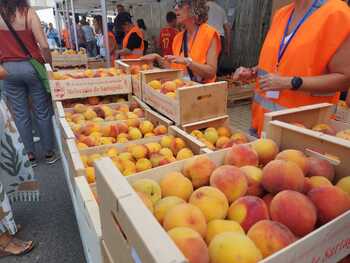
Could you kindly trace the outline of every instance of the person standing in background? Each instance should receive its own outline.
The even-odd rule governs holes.
[[[125,9],[123,5],[119,4],[116,7],[116,11],[117,15],[114,21],[114,25],[115,37],[119,48],[120,47],[121,49],[123,41],[125,34],[120,26],[117,22],[118,22],[118,17],[120,13],[125,12]]]
[[[82,26],[82,28],[81,28],[84,34],[85,42],[86,40],[86,45],[87,53],[89,57],[96,57],[97,55],[97,51],[96,40],[95,35],[93,29],[90,25],[86,18],[82,18],[81,22]]]
[[[57,49],[59,45],[59,42],[58,31],[54,28],[52,23],[50,22],[46,30],[46,37],[47,35],[48,42],[50,49]]]
[[[122,49],[116,52],[118,58],[119,55],[123,59],[136,59],[142,57],[144,52],[145,47],[144,43],[143,34],[141,30],[137,26],[132,23],[131,15],[127,12],[123,12],[118,15],[117,27],[122,29],[125,34],[123,41]]]
[[[105,58],[107,54],[106,53],[107,51],[105,46],[103,30],[102,21],[102,16],[98,15],[94,17],[94,26],[96,34],[97,44],[99,48],[100,54],[101,57]],[[116,57],[115,53],[117,49],[117,45],[113,32],[113,24],[108,24],[108,37],[110,52],[110,59],[113,66],[115,61]]]
[[[208,0],[207,3],[208,8],[209,6],[208,19],[207,23],[216,29],[220,36],[222,48],[222,50],[219,57],[218,69],[218,73],[221,74],[223,73],[223,69],[220,67],[223,56],[221,55],[225,54],[225,56],[230,56],[231,54],[231,26],[228,21],[226,11],[218,4],[213,0]]]
[[[161,29],[159,37],[159,46],[161,51],[161,55],[164,56],[169,55],[173,55],[172,47],[174,38],[178,32],[177,27],[176,29],[177,24],[177,20],[175,12],[169,11],[166,16],[167,26]]]
[[[86,49],[86,43],[83,30],[82,31],[82,26],[79,20],[79,18],[77,15],[75,19],[76,25],[77,34],[78,42],[78,47],[79,49],[82,48]]]
[[[142,33],[143,35],[145,49],[144,50],[144,54],[146,54],[147,50],[151,49],[152,37],[147,29],[146,25],[143,19],[138,19],[137,21],[137,25]]]
[[[31,108],[33,109],[41,140],[40,141],[48,164],[54,164],[59,158],[54,151],[54,146],[51,101],[33,66],[30,62],[28,56],[22,49],[20,45],[6,24],[5,20],[13,27],[15,32],[28,50],[32,57],[42,64],[47,63],[52,64],[52,59],[47,40],[41,26],[39,17],[33,9],[29,7],[25,0],[7,1],[0,1],[0,2],[0,9],[3,18],[0,18],[0,35],[6,39],[0,46],[0,62],[4,68],[8,73],[4,80],[3,91],[9,106],[13,112],[13,116],[17,127],[24,144],[25,150],[33,167],[37,165],[35,150],[32,133],[33,129],[31,114]]]

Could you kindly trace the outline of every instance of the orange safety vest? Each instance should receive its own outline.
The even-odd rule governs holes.
[[[327,73],[327,67],[335,53],[350,34],[350,11],[347,5],[341,1],[337,0],[328,0],[309,17],[299,29],[287,48],[278,68],[278,74],[291,77],[296,76],[306,77],[311,76],[319,76]],[[326,102],[335,104],[339,99],[339,92],[331,94],[313,94],[309,92],[286,90],[280,92],[278,98],[267,98],[266,93],[261,91],[258,84],[255,91],[255,95],[252,107],[252,126],[260,136],[264,123],[264,113],[272,111]],[[259,69],[272,73],[276,73],[276,67],[278,59],[278,53],[281,41],[289,18],[294,8],[294,4],[290,4],[277,12],[274,18],[260,54]]]
[[[135,48],[137,49],[132,50],[130,54],[124,55],[121,57],[124,59],[135,59],[139,58],[143,56],[144,48],[144,42],[143,33],[137,26],[133,26],[133,27],[125,36],[123,40],[123,48],[127,48],[128,42],[130,37],[132,33],[136,33],[142,40],[142,42],[140,48]]]
[[[200,24],[194,43],[190,43],[189,48],[189,57],[194,61],[201,64],[206,64],[207,60],[207,54],[213,40],[214,38],[217,42],[217,56],[219,56],[221,49],[221,43],[219,35],[215,29],[206,23]],[[183,52],[182,47],[184,32],[179,32],[175,37],[173,41],[173,54],[176,56],[184,56]],[[175,69],[181,69],[187,71],[186,65],[176,64],[175,63],[170,66]],[[204,80],[203,83],[215,82],[216,76],[211,79]]]

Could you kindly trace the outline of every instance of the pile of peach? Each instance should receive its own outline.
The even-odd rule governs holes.
[[[136,104],[129,105],[125,103],[122,103],[114,106],[108,105],[104,105],[90,106],[83,104],[78,103],[73,106],[73,111],[65,111],[65,117],[68,123],[75,124],[83,124],[87,121],[97,122],[110,121],[116,121],[133,119],[144,118],[144,110]]]
[[[326,160],[305,157],[302,152],[295,150],[286,150],[279,152],[277,145],[270,139],[260,139],[249,145],[245,144],[232,146],[225,157],[223,165],[218,166],[205,155],[186,161],[182,171],[167,174],[158,182],[151,179],[136,180],[132,185],[135,190],[190,263],[248,263],[257,262],[273,254],[311,232],[316,228],[332,220],[350,209],[350,177],[343,178],[336,186],[332,185],[335,175],[334,167]]]
[[[102,68],[95,70],[91,69],[83,70],[85,71],[69,72],[53,72],[53,79],[56,80],[69,80],[74,79],[93,78],[114,77],[122,74],[122,71],[118,69],[114,68]]]
[[[193,83],[189,81],[187,81],[180,79],[176,79],[172,81],[167,81],[163,82],[160,80],[154,80],[149,82],[148,85],[148,86],[157,91],[173,99],[176,99],[176,90],[179,88],[184,87],[188,87],[193,85]]]
[[[95,171],[93,166],[93,162],[103,157],[110,157],[113,162],[124,176],[126,176],[170,163],[175,162],[173,161],[188,159],[194,155],[192,151],[187,146],[183,139],[171,135],[167,135],[162,137],[159,142],[152,142],[144,144],[139,144],[127,146],[124,150],[120,151],[115,148],[111,148],[102,154],[81,155],[81,159],[86,169],[86,175],[89,183],[93,183],[95,180]]]
[[[78,149],[85,149],[85,148],[111,144],[118,143],[125,143],[129,141],[132,141],[155,136],[165,135],[168,131],[167,127],[163,125],[159,125],[155,126],[151,121],[147,120],[129,119],[130,120],[113,123],[105,123],[91,122],[89,121],[82,125],[78,124],[74,124],[71,126],[76,138]]]
[[[127,102],[124,95],[109,95],[107,96],[95,96],[84,98],[70,99],[62,101],[63,107],[66,108],[73,108],[75,104],[84,104],[88,105],[93,106],[101,104],[120,103]]]
[[[315,131],[323,133],[329,135],[335,136],[346,140],[350,140],[350,129],[337,132],[335,128],[328,124],[323,123],[313,126],[311,129]],[[300,123],[290,123],[292,124],[303,128],[307,128],[304,124]]]
[[[209,149],[214,150],[228,148],[232,146],[234,145],[232,144],[243,144],[248,142],[248,139],[245,134],[241,132],[237,132],[233,133],[232,132],[229,128],[225,127],[213,128],[215,127],[209,127],[203,131],[199,130],[192,130],[191,135],[195,137],[199,140],[203,142]]]
[[[147,64],[144,64],[140,65],[134,65],[130,66],[130,74],[135,75],[139,74],[141,70],[142,71],[149,70],[153,67],[151,65]]]

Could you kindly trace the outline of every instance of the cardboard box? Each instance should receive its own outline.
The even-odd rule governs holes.
[[[329,124],[338,131],[350,129],[350,124],[344,123],[331,119],[333,112],[333,104],[322,103],[324,104],[319,104],[302,107],[271,113],[265,115],[265,137],[273,139],[276,142],[283,148],[294,148],[302,151],[306,150],[311,153],[321,158],[331,159],[332,163],[337,164],[336,169],[337,179],[350,175],[350,167],[349,163],[350,149],[350,141],[308,129],[317,124],[324,123]],[[300,122],[308,128],[304,128],[291,124],[294,122]],[[333,156],[337,158],[332,158]]]
[[[100,217],[98,204],[94,196],[91,188],[84,177],[82,176],[74,178],[74,184],[76,188],[75,197],[76,195],[77,215],[77,219],[79,226],[82,240],[84,243],[88,254],[92,262],[97,263],[102,263],[101,236],[102,236],[101,227]]]
[[[188,135],[198,140],[197,138],[191,135],[191,132],[195,130],[200,130],[204,132],[204,130],[210,127],[217,128],[221,127],[225,127],[229,129],[230,130],[232,134],[237,133],[244,133],[249,142],[256,140],[257,138],[254,137],[238,129],[231,126],[230,124],[229,117],[228,115],[224,115],[224,116],[198,122],[186,124],[182,126],[181,125],[181,129],[185,131]],[[204,143],[200,141],[200,146],[205,148],[208,146],[204,144]]]
[[[155,69],[156,71],[160,70],[159,68],[155,68],[153,67],[153,63],[147,62],[140,59],[123,59],[121,60],[116,60],[115,64],[117,68],[118,68],[122,69],[125,73],[130,74],[131,73],[133,94],[139,98],[139,99],[143,99],[142,94],[142,80],[141,73],[143,72],[147,73],[148,72],[153,72]],[[136,73],[132,72],[132,67],[134,66],[138,66],[140,67],[145,64],[150,68],[147,70],[140,70],[140,71]]]
[[[52,64],[55,70],[56,69],[61,69],[79,67],[87,67],[88,61],[87,55],[85,54],[62,54],[58,53],[58,54],[53,52],[52,55]]]
[[[180,79],[182,78],[182,71],[176,70],[168,70],[156,72],[142,73],[142,84],[143,100],[152,107],[176,123],[176,125],[182,125],[199,121],[206,120],[216,117],[222,116],[227,114],[227,82],[220,82],[205,84],[195,84],[189,87],[184,87],[176,89],[176,99],[171,98],[155,90],[148,86],[148,83],[153,80],[160,80],[162,81]]]
[[[102,235],[105,242],[110,251],[116,251],[112,255],[113,259],[118,257],[117,251],[126,251],[129,256],[131,248],[135,248],[138,255],[143,263],[187,262],[179,252],[174,243],[165,236],[166,232],[160,225],[138,197],[130,184],[142,178],[151,178],[157,181],[161,180],[167,173],[177,171],[182,171],[185,164],[191,160],[184,160],[127,177],[122,176],[109,159],[102,159],[95,163],[97,174],[97,186],[101,201],[100,211],[102,226]],[[289,246],[260,262],[267,263],[279,263],[284,262],[297,263],[323,262],[334,263],[343,258],[350,253],[349,239],[350,233],[350,210],[337,218],[307,235]],[[206,154],[206,155],[218,165],[222,165],[228,149],[226,149]],[[285,146],[281,145],[282,150]],[[124,262],[133,262],[125,260]]]
[[[119,94],[131,94],[132,90],[131,81],[131,76],[126,74],[111,77],[91,78],[70,79],[64,80],[53,80],[53,72],[48,64],[47,66],[48,76],[50,84],[51,91],[51,95],[53,100],[60,100],[76,98],[81,98],[95,96],[101,96]],[[76,73],[83,72],[83,70],[73,70],[69,71],[65,71],[65,73]]]

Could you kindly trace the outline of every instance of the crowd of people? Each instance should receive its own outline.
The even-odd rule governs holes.
[[[32,168],[39,164],[33,139],[33,122],[35,121],[40,137],[40,142],[47,164],[54,164],[58,159],[54,149],[51,102],[50,98],[38,73],[38,64],[51,63],[50,47],[58,45],[58,33],[50,23],[44,32],[38,16],[25,0],[0,0],[0,35],[4,40],[0,46],[0,78],[3,82],[0,110],[0,257],[11,255],[21,255],[30,251],[34,246],[34,242],[18,240],[15,236],[19,228],[14,221],[9,200],[22,199],[15,195],[20,185],[22,195],[27,193],[23,184],[30,185],[27,192],[39,194]],[[257,80],[252,110],[252,133],[259,137],[263,127],[264,113],[272,111],[323,102],[337,103],[340,91],[346,91],[350,86],[350,10],[343,0],[293,0],[291,4],[284,7],[275,14],[261,51],[260,58],[256,67],[239,67],[233,75],[233,79],[241,82]],[[117,6],[117,15],[113,23],[108,23],[108,32],[104,32],[102,16],[95,16],[91,25],[85,16],[75,19],[76,33],[63,30],[62,35],[66,47],[72,48],[71,43],[77,43],[79,48],[85,48],[90,57],[100,56],[105,57],[110,56],[112,61],[117,58],[140,58],[147,61],[152,61],[160,67],[180,69],[184,70],[184,77],[201,83],[209,83],[216,80],[220,57],[230,55],[232,45],[231,26],[228,22],[225,10],[213,1],[199,0],[177,0],[174,9],[166,14],[167,25],[161,29],[156,39],[150,34],[144,20],[140,19],[134,22],[132,17],[121,4]],[[11,187],[11,196],[6,194]],[[107,41],[109,48],[105,46]]]

